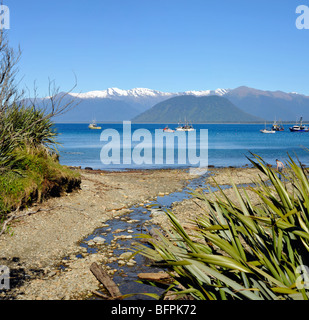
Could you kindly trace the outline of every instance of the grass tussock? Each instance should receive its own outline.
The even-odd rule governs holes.
[[[49,117],[44,114],[44,110],[37,110],[33,107],[28,107],[13,105],[1,114],[0,129],[0,215],[4,218],[7,213],[18,208],[22,208],[33,203],[35,201],[40,201],[51,196],[59,196],[64,192],[69,192],[80,185],[80,177],[77,173],[59,164],[56,146],[57,144],[56,139],[57,133],[53,128],[53,123]]]

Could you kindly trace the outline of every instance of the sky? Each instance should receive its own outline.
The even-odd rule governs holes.
[[[85,0],[3,0],[3,4],[10,8],[10,28],[7,32],[12,48],[20,46],[22,53],[19,69],[20,86],[31,92],[36,85],[38,96],[48,95],[48,79],[54,80],[61,91],[68,91],[74,86],[76,77],[77,85],[73,92],[85,92],[115,87],[127,90],[138,87],[170,92],[224,88],[232,89],[243,85],[263,90],[294,92],[309,95],[308,77],[309,73],[309,30],[296,28],[296,6],[309,4],[308,0],[143,0]]]

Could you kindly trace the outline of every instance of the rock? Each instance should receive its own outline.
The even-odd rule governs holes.
[[[99,236],[94,238],[91,240],[95,243],[99,244],[103,244],[105,241],[105,239]]]
[[[127,235],[120,235],[118,236],[114,236],[114,239],[111,241],[116,241],[120,239],[121,240],[133,239],[132,238],[132,236],[131,235],[125,236]]]
[[[158,272],[160,273],[142,273],[138,274],[138,277],[143,280],[155,280],[155,281],[171,279],[171,276],[169,274],[162,272]]]
[[[112,232],[114,233],[120,233],[125,231],[125,229],[116,229],[116,230]]]
[[[125,261],[122,260],[118,260],[118,265],[121,266],[125,265],[126,264]]]
[[[121,260],[129,260],[131,258],[132,254],[132,252],[125,252],[121,254],[119,258]]]
[[[109,224],[104,223],[103,222],[102,227],[109,227]]]
[[[46,275],[49,277],[52,277],[56,275],[56,272],[54,271],[52,271]]]
[[[129,220],[126,222],[130,224],[138,222],[141,220],[137,220],[131,219],[133,220]]]
[[[135,264],[131,262],[127,262],[127,266],[129,267],[133,267]]]

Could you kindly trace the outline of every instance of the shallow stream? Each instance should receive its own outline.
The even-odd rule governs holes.
[[[106,244],[110,245],[116,235],[118,248],[113,250],[113,256],[118,257],[125,252],[131,247],[133,242],[139,241],[134,235],[145,233],[153,227],[149,223],[153,211],[161,211],[164,215],[164,210],[170,208],[174,202],[178,202],[191,197],[190,192],[198,188],[206,188],[207,174],[191,180],[187,186],[181,191],[162,196],[158,196],[156,200],[148,203],[146,206],[134,206],[130,208],[131,212],[105,222],[104,226],[96,229],[92,234],[81,241],[80,245],[87,249],[87,253],[99,252],[101,246],[89,245],[91,240],[101,236],[105,239],[104,245]],[[121,294],[142,293],[144,292],[161,294],[164,290],[151,286],[137,283],[139,273],[153,272],[157,272],[161,270],[150,266],[150,261],[139,254],[134,257],[136,264],[128,266],[127,264],[119,266],[118,260],[107,265],[113,270],[115,269],[119,270],[113,276],[113,280],[119,287]],[[137,295],[129,298],[132,299],[141,299],[145,300],[151,298],[144,295]]]

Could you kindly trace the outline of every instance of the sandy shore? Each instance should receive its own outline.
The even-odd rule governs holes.
[[[146,171],[110,172],[82,171],[82,178],[81,189],[60,198],[53,198],[28,210],[34,211],[40,208],[49,210],[30,215],[14,222],[10,229],[11,234],[7,233],[0,236],[0,265],[5,265],[18,274],[24,274],[29,279],[9,292],[2,292],[0,298],[29,299],[85,299],[93,290],[98,290],[99,284],[88,268],[93,261],[105,265],[113,258],[112,249],[107,247],[101,252],[89,255],[85,253],[79,245],[79,241],[109,220],[114,219],[126,213],[131,206],[137,204],[145,204],[159,196],[182,190],[193,176],[184,170],[145,170]],[[228,185],[232,179],[236,184],[250,183],[258,174],[257,169],[245,168],[223,168],[221,169],[210,169],[209,173],[221,185]],[[204,211],[196,203],[196,199],[190,199],[174,204],[173,210],[182,223],[186,223]],[[71,257],[65,272],[59,271],[59,263],[67,256]],[[165,223],[165,215],[155,215],[152,219],[152,223],[161,225]],[[82,255],[82,259],[73,258],[78,254]],[[115,270],[107,270],[111,275]],[[212,183],[209,177],[206,182]]]

